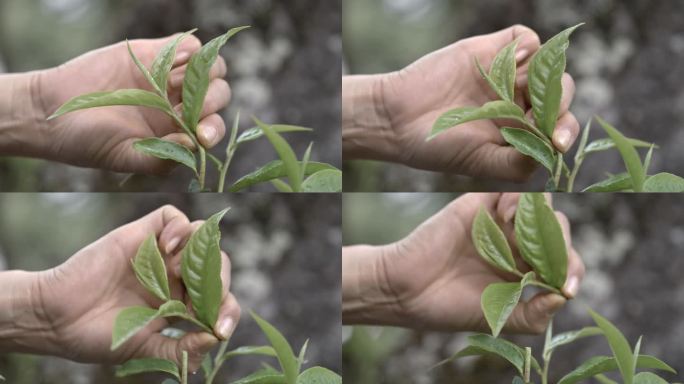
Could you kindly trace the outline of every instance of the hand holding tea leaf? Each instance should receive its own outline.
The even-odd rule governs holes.
[[[153,137],[177,143],[191,149],[195,148],[192,140],[162,111],[152,108],[118,107],[90,109],[51,120],[43,124],[43,135],[58,131],[60,135],[50,135],[51,143],[40,156],[49,159],[81,166],[102,168],[116,171],[151,174],[168,173],[176,164],[145,155],[133,148],[133,143],[140,139]],[[148,92],[148,97],[153,98],[154,90],[131,59],[126,42],[122,42],[84,55],[56,68],[37,73],[39,96],[45,109],[44,116],[48,116],[73,97],[93,92],[127,89],[139,89]],[[210,148],[217,144],[225,134],[225,123],[217,113],[230,102],[230,90],[226,81],[222,79],[226,73],[225,61],[219,57],[209,72],[210,81],[197,137],[202,145]],[[182,101],[182,85],[190,56],[200,49],[201,43],[194,35],[187,35],[180,41],[176,53],[169,63],[171,67],[165,90],[173,107],[180,105]],[[130,48],[144,66],[152,68],[155,57],[169,42],[176,40],[180,36],[176,35],[168,38],[130,41]],[[163,100],[156,98],[159,103],[164,106]]]
[[[159,332],[170,324],[166,318],[155,318],[116,350],[111,350],[113,326],[121,311],[126,307],[159,308],[161,299],[146,289],[139,281],[142,275],[148,281],[163,281],[163,275],[146,273],[159,267],[152,258],[133,267],[131,263],[142,243],[158,243],[159,259],[168,271],[166,283],[161,283],[158,293],[163,296],[167,288],[174,305],[165,307],[166,313],[176,313],[181,307],[191,307],[181,277],[173,272],[180,263],[180,249],[201,222],[191,223],[183,213],[171,206],[165,206],[138,220],[113,231],[79,252],[62,265],[50,270],[38,273],[32,286],[34,300],[31,313],[36,314],[24,320],[28,329],[41,329],[46,331],[28,333],[22,344],[27,345],[25,352],[50,354],[78,361],[118,363],[132,358],[151,357],[163,358],[180,364],[181,350],[189,351],[191,368],[198,368],[203,355],[220,341],[216,336],[225,320],[229,318],[232,324],[223,337],[229,337],[239,318],[240,309],[233,295],[225,291],[219,313],[219,320],[211,333],[200,331],[187,333],[180,340],[162,336]],[[230,263],[223,253],[221,271],[224,287],[229,287]]]
[[[377,281],[379,286],[374,290],[364,286],[357,288],[366,295],[361,301],[378,302],[371,308],[358,307],[353,293],[356,287],[347,285],[343,290],[343,317],[346,322],[366,322],[448,330],[489,330],[482,311],[480,299],[485,288],[493,284],[511,284],[519,286],[520,275],[531,270],[520,257],[517,248],[505,243],[514,237],[513,221],[520,194],[468,194],[454,201],[420,226],[410,235],[399,242],[375,251],[371,248],[346,248],[343,260],[343,281]],[[510,308],[510,317],[503,330],[509,332],[538,333],[545,329],[553,314],[565,304],[566,298],[557,294],[541,293],[530,300]],[[497,239],[487,260],[479,255],[471,237],[475,222],[481,220],[480,207],[485,207],[492,220],[489,233]],[[563,245],[567,250],[567,268],[568,284],[558,287],[568,296],[573,297],[584,272],[583,263],[570,244],[568,235],[568,243]],[[344,273],[354,269],[355,253],[375,254],[374,263],[378,276],[358,276]],[[569,234],[568,220],[560,220],[561,227]],[[388,297],[382,292],[393,292],[394,296]],[[502,269],[492,266],[501,263]],[[512,273],[504,270],[521,271]]]
[[[530,58],[540,49],[539,38],[535,32],[523,26],[515,26],[492,34],[465,39],[426,56],[399,72],[375,77],[370,80],[352,77],[345,80],[349,90],[359,88],[353,84],[359,80],[374,84],[371,99],[378,101],[376,117],[348,119],[348,121],[372,121],[381,127],[373,127],[377,135],[393,145],[374,143],[364,148],[380,148],[383,153],[370,154],[354,150],[353,143],[359,140],[355,135],[344,152],[355,152],[356,157],[367,157],[383,160],[400,162],[416,168],[517,181],[524,181],[533,173],[536,163],[507,144],[499,130],[504,127],[524,128],[525,114],[532,108],[526,88]],[[466,107],[476,107],[499,98],[499,94],[504,95],[510,110],[516,110],[517,119],[471,121],[432,140],[426,142],[436,120],[448,110],[464,112]],[[564,152],[569,149],[579,132],[578,122],[568,110],[574,94],[574,83],[569,75],[565,74],[562,79],[563,89],[559,115],[549,144]],[[481,76],[474,58],[478,58],[480,66],[489,69],[494,61],[502,70],[492,71],[492,78],[505,79],[507,90],[493,90]],[[517,64],[517,68],[506,72],[504,66]],[[503,57],[497,53],[507,48],[509,53]],[[495,114],[503,113],[505,109],[500,107]]]

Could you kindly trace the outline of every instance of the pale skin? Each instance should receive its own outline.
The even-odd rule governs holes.
[[[0,156],[17,156],[41,158],[79,166],[131,173],[160,174],[168,173],[175,165],[171,162],[145,155],[132,148],[132,143],[142,138],[157,137],[181,144],[195,150],[192,140],[164,112],[140,107],[107,107],[74,112],[50,121],[46,119],[69,99],[86,93],[131,88],[153,90],[130,58],[125,41],[87,53],[56,68],[26,73],[0,76],[0,89],[4,90],[0,98]],[[218,112],[229,104],[231,95],[229,84],[223,79],[228,71],[225,62],[220,56],[210,71],[210,84],[198,129],[198,142],[207,149],[214,146],[225,136],[225,124]],[[189,36],[179,45],[173,68],[169,78],[169,97],[178,112],[182,112],[181,90],[187,65],[191,55],[200,49],[201,43],[197,37]],[[144,65],[149,68],[160,49],[176,36],[166,38],[130,41],[132,50]]]
[[[116,229],[78,252],[61,265],[42,272],[10,271],[0,273],[0,353],[16,352],[54,355],[82,362],[120,363],[133,358],[158,357],[181,363],[182,351],[189,353],[189,370],[198,370],[203,356],[221,340],[230,338],[240,318],[240,306],[230,291],[230,260],[223,252],[221,274],[224,290],[218,321],[213,328],[214,334],[196,331],[189,332],[179,340],[163,336],[160,332],[171,324],[170,319],[156,320],[114,351],[110,351],[113,324],[119,312],[129,306],[159,307],[161,301],[145,289],[136,278],[131,266],[131,261],[141,243],[151,234],[155,234],[166,265],[172,298],[183,301],[192,308],[180,276],[180,252],[192,233],[203,221],[190,222],[184,213],[172,206],[164,206],[138,220]]]
[[[514,244],[513,223],[519,194],[467,194],[455,200],[422,224],[405,238],[395,243],[382,246],[357,245],[343,248],[343,323],[397,326],[418,329],[449,331],[489,331],[480,306],[481,293],[491,283],[520,280],[516,276],[501,272],[484,261],[476,252],[470,236],[473,219],[480,207],[485,207],[503,229],[510,243]],[[504,329],[507,333],[541,333],[546,329],[554,314],[561,309],[569,298],[575,297],[584,274],[584,264],[571,244],[570,227],[567,219],[560,211],[556,213],[564,232],[568,253],[568,276],[562,291],[564,296],[553,293],[540,292],[528,301],[523,301],[515,308]],[[513,246],[519,269],[523,271],[529,270]]]
[[[488,68],[498,52],[517,38],[519,42],[516,54],[518,68],[516,80],[516,103],[531,116],[531,106],[527,89],[527,72],[530,60],[540,46],[539,36],[529,28],[518,25],[495,33],[464,39],[424,57],[400,71],[376,75],[349,76],[343,77],[343,155],[345,159],[367,159],[398,163],[420,169],[519,182],[527,180],[537,168],[536,162],[506,144],[499,131],[504,126],[521,127],[518,122],[485,120],[464,124],[450,130],[431,141],[426,142],[434,123],[440,115],[451,109],[468,106],[476,107],[498,98],[478,72],[474,59],[478,58],[484,68]],[[551,141],[560,152],[567,152],[575,141],[579,132],[579,123],[569,109],[575,90],[574,80],[566,73],[562,78],[563,92],[559,118]]]

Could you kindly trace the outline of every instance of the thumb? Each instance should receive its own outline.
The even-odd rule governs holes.
[[[198,370],[204,357],[219,341],[215,336],[205,332],[192,332],[185,334],[181,339],[176,339],[164,336],[159,333],[152,334],[141,349],[141,357],[152,357],[166,359],[174,362],[180,367],[182,364],[182,352],[186,351],[188,355],[188,368],[189,372],[194,372]]]
[[[516,55],[517,62],[519,62],[529,57],[541,47],[540,39],[537,33],[529,27],[522,25],[515,25],[503,30],[487,35],[489,45],[498,52],[514,41],[518,39],[518,45]]]
[[[139,219],[118,228],[111,233],[120,245],[128,247],[126,250],[126,254],[134,255],[138,247],[151,233],[158,237],[169,224],[174,221],[188,221],[187,216],[177,208],[171,205],[164,205]]]
[[[544,332],[555,314],[565,305],[566,299],[558,294],[548,293],[539,293],[527,302],[522,302],[515,308],[506,328],[507,331],[515,333],[540,334]]]

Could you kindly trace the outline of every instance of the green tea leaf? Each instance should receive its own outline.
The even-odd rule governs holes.
[[[601,329],[597,327],[584,327],[583,329],[562,333],[557,335],[553,337],[546,348],[548,356],[558,347],[572,343],[580,339],[592,336],[599,335],[603,333]]]
[[[229,192],[237,192],[253,185],[272,180],[282,178],[287,176],[282,160],[274,160],[255,171],[241,178],[232,185]],[[306,169],[305,176],[313,174],[323,170],[336,170],[336,168],[329,164],[317,162],[309,162]]]
[[[492,331],[493,337],[498,337],[506,322],[519,302],[523,289],[530,279],[534,279],[534,272],[529,272],[523,278],[521,282],[517,283],[494,283],[489,285],[483,292],[481,299],[481,306],[486,320]]]
[[[189,149],[179,144],[157,138],[149,138],[136,141],[133,145],[134,149],[146,154],[162,159],[175,161],[191,169],[196,173],[197,173],[195,156]]]
[[[602,374],[597,374],[599,375],[594,376],[594,380],[595,379],[601,384],[619,384],[619,383],[609,378]]]
[[[434,125],[428,141],[447,130],[458,125],[478,120],[489,119],[506,119],[518,121],[525,124],[529,123],[525,119],[524,111],[516,104],[506,101],[493,101],[486,104],[479,108],[475,107],[469,107],[453,109],[440,116]]]
[[[566,51],[569,46],[569,37],[581,24],[565,30],[549,40],[535,53],[530,63],[528,71],[528,85],[533,114],[538,127],[547,137],[551,138],[557,122],[562,94],[562,85],[561,80],[566,67]]]
[[[176,300],[170,300],[163,304],[162,304],[158,310],[157,317],[181,317],[189,315],[187,309],[183,302]]]
[[[653,154],[654,152],[655,146],[654,144],[650,146],[644,161],[644,171],[647,176],[651,165]]]
[[[253,118],[256,123],[262,130],[278,154],[283,163],[284,168],[290,184],[294,192],[299,192],[301,187],[302,181],[300,170],[300,166],[296,156],[292,148],[283,137],[272,129],[269,125],[265,124],[256,118]]]
[[[207,43],[196,53],[191,58],[186,69],[182,93],[183,105],[183,119],[189,129],[195,131],[200,118],[210,81],[209,77],[209,73],[218,56],[220,48],[227,43],[230,38],[239,32],[250,27],[240,27],[231,29],[225,34],[214,39]]]
[[[272,179],[274,180],[270,180],[270,182],[276,190],[282,193],[292,193],[293,191],[292,187],[290,185],[283,181],[279,179]]]
[[[130,360],[116,368],[116,377],[120,378],[132,375],[149,372],[161,372],[169,374],[179,380],[180,380],[180,372],[174,362],[165,359],[153,358],[144,358],[138,359]]]
[[[637,342],[633,351],[633,355],[631,371],[636,373],[636,368],[638,361],[642,340],[642,336],[640,336]]]
[[[601,328],[615,357],[618,367],[622,375],[625,384],[632,384],[633,380],[634,370],[632,369],[633,365],[632,349],[623,334],[609,321],[597,313],[590,309],[589,311],[597,326]]]
[[[296,384],[342,384],[342,378],[336,373],[328,369],[321,367],[313,367],[308,369],[301,373],[297,379]]]
[[[129,307],[122,310],[116,317],[112,333],[112,338],[111,351],[115,350],[154,320],[157,316],[157,310],[146,307]]]
[[[239,356],[256,355],[273,357],[277,357],[275,350],[270,346],[242,346],[227,352],[221,357],[221,361],[225,361],[233,357]]]
[[[684,179],[678,176],[668,173],[662,173],[649,177],[645,180],[643,191],[649,193],[679,193],[684,192]]]
[[[130,43],[127,39],[126,42],[129,54],[137,67],[151,86],[152,86],[154,90],[161,94],[161,90],[153,78],[148,70],[139,60],[132,50]]]
[[[605,138],[603,139],[599,139],[588,144],[585,150],[585,153],[592,153],[604,151],[616,148],[615,142],[609,138]],[[635,139],[627,138],[627,140],[633,147],[638,148],[649,148],[655,144]],[[658,145],[654,147],[658,150]]]
[[[526,130],[505,127],[501,131],[501,133],[507,143],[508,143],[514,147],[523,154],[533,158],[551,172],[554,172],[556,158],[554,150],[540,138]]]
[[[301,371],[301,367],[305,362],[305,358],[308,346],[309,340],[310,339],[307,339],[301,348],[297,359],[298,361],[298,370]]]
[[[631,176],[627,173],[620,173],[622,174],[612,175],[607,179],[600,182],[592,185],[584,189],[582,192],[593,192],[598,193],[617,192],[631,190],[632,188],[632,180]]]
[[[177,47],[183,40],[194,33],[198,29],[194,29],[180,35],[175,39],[166,44],[160,51],[154,61],[151,68],[151,76],[154,82],[158,86],[160,94],[166,95],[168,84],[168,78],[176,57]]]
[[[217,321],[219,308],[223,295],[223,288],[220,273],[221,269],[220,234],[219,223],[229,209],[225,209],[209,218],[203,225],[193,233],[182,252],[181,271],[182,279],[185,285],[197,318],[212,330]]]
[[[513,365],[517,370],[519,374],[523,375],[524,363],[524,358],[525,354],[523,349],[512,343],[506,340],[494,337],[484,334],[476,334],[468,337],[468,346],[440,364],[459,358],[469,356],[476,356],[492,354],[503,358]]]
[[[141,244],[132,263],[135,274],[142,285],[149,291],[162,300],[166,301],[170,299],[170,293],[167,273],[165,264],[157,245],[156,237],[153,233]]]
[[[312,141],[307,148],[301,162],[300,170],[301,176],[299,176],[303,179],[305,178],[307,165],[310,160],[311,153],[313,145]],[[341,189],[341,175],[340,177],[340,191]]]
[[[515,272],[517,270],[511,249],[503,232],[485,208],[481,207],[476,216],[473,222],[471,233],[473,243],[478,253],[483,259],[496,268],[509,272]]]
[[[603,356],[596,356],[586,361],[574,370],[563,377],[557,384],[574,384],[590,378],[602,373],[618,370],[618,365],[615,357]],[[671,367],[654,357],[645,355],[641,355],[637,361],[637,368],[642,369],[653,369],[662,370],[673,373],[677,373]]]
[[[342,191],[342,171],[335,169],[325,169],[317,172],[308,177],[301,185],[301,191],[309,193],[336,193]]]
[[[488,77],[490,78],[492,83],[496,86],[495,91],[504,101],[514,102],[515,94],[516,61],[515,54],[518,43],[517,40],[508,45],[499,52],[492,63]]]
[[[233,382],[230,384],[287,384],[289,383],[284,375],[270,368],[266,368],[251,374],[248,376]]]
[[[258,126],[249,129],[240,134],[236,142],[239,144],[246,142],[255,140],[263,136],[263,130]],[[271,126],[275,132],[279,133],[296,132],[301,132],[312,131],[314,129],[291,125],[274,124],[269,126]]]
[[[626,138],[615,128],[599,117],[596,117],[599,123],[615,143],[622,157],[628,171],[632,179],[632,185],[635,192],[642,192],[644,183],[646,178],[646,174],[638,152],[636,150]]]
[[[669,384],[667,381],[656,375],[650,372],[641,372],[634,377],[634,384]]]
[[[556,288],[561,289],[566,281],[568,259],[566,245],[561,227],[553,211],[547,204],[542,193],[525,193],[520,196],[515,219],[515,236],[522,257],[544,281]]]
[[[281,333],[272,325],[251,311],[251,314],[273,347],[277,355],[278,360],[288,383],[295,383],[299,374],[298,369],[298,362],[290,345]]]
[[[75,97],[68,101],[57,110],[48,120],[56,118],[70,112],[91,108],[109,106],[140,106],[154,108],[169,114],[173,113],[168,106],[167,101],[152,92],[136,89],[124,89],[111,92],[96,92]]]
[[[513,379],[512,384],[525,384],[522,378],[518,376],[517,376]]]

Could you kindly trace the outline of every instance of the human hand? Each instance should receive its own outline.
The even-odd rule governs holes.
[[[55,355],[82,362],[106,362],[119,363],[133,358],[150,357],[165,358],[181,364],[182,351],[188,351],[190,370],[198,369],[203,357],[219,340],[214,335],[204,332],[190,332],[179,339],[168,338],[159,332],[170,324],[167,319],[157,319],[117,349],[111,352],[112,331],[115,319],[122,309],[132,306],[158,307],[162,303],[139,283],[130,264],[140,245],[150,233],[155,233],[169,274],[169,283],[172,299],[184,301],[190,309],[190,303],[180,276],[181,250],[193,231],[201,225],[201,221],[191,223],[183,213],[171,206],[165,206],[136,221],[116,229],[80,251],[63,264],[47,271],[37,273],[29,287],[31,305],[23,305],[20,318],[14,320],[15,326],[28,332],[17,331],[15,343],[22,347],[8,348],[25,352]],[[217,323],[213,332],[225,340],[231,336],[240,318],[240,308],[235,298],[228,290],[230,283],[230,262],[226,254],[222,253],[222,276],[224,295]]]
[[[457,199],[425,222],[404,239],[396,243],[383,247],[373,265],[364,268],[375,276],[361,280],[376,282],[373,288],[361,289],[366,296],[365,300],[385,307],[375,313],[380,319],[375,323],[449,331],[487,331],[488,327],[481,309],[480,300],[483,291],[491,283],[520,280],[516,276],[504,273],[492,267],[479,256],[471,240],[472,223],[480,207],[488,209],[510,240],[514,240],[513,219],[520,194],[469,194]],[[567,299],[557,294],[543,292],[528,301],[523,301],[516,307],[504,328],[504,332],[527,333],[542,333],[554,314],[563,307]],[[578,254],[572,247],[568,220],[561,212],[556,213],[564,232],[569,254],[568,277],[562,292],[568,297],[575,297],[584,273],[584,266]],[[513,248],[520,271],[530,271],[528,267]]]
[[[162,112],[147,108],[126,106],[122,107],[98,108],[76,112],[44,123],[39,134],[48,138],[47,148],[42,148],[37,155],[52,160],[80,166],[102,168],[120,172],[152,174],[168,173],[176,164],[158,159],[133,150],[132,143],[142,138],[156,137],[175,142],[194,150],[193,141],[176,126],[172,119]],[[125,41],[83,55],[56,68],[35,73],[39,97],[44,110],[44,116],[49,116],[65,102],[73,97],[91,92],[133,88],[152,90],[149,85],[131,59]],[[226,63],[220,56],[210,71],[210,83],[198,130],[198,138],[201,145],[210,148],[217,144],[225,134],[225,123],[217,112],[227,106],[230,100],[230,87],[223,78],[227,71]],[[180,112],[182,88],[185,72],[190,56],[201,48],[201,42],[194,36],[188,36],[179,46],[173,68],[169,77],[169,99]],[[132,50],[144,65],[149,68],[160,49],[176,36],[161,39],[135,40],[130,42]]]
[[[475,58],[479,59],[484,68],[489,68],[494,58],[500,50],[518,38],[519,42],[516,54],[518,66],[516,81],[516,103],[527,112],[531,107],[527,83],[527,72],[530,60],[540,46],[539,36],[529,28],[519,25],[491,34],[465,39],[426,56],[402,70],[379,77],[377,100],[383,101],[380,109],[384,113],[395,148],[398,161],[412,167],[482,177],[489,177],[520,182],[530,178],[537,165],[535,161],[507,145],[499,131],[504,126],[520,127],[515,122],[485,120],[468,123],[444,133],[437,139],[426,142],[435,120],[446,111],[457,107],[478,106],[498,98],[481,76],[475,64]],[[574,80],[566,72],[562,78],[563,92],[558,122],[552,138],[553,144],[564,153],[572,146],[579,132],[579,124],[569,109],[575,90]]]

